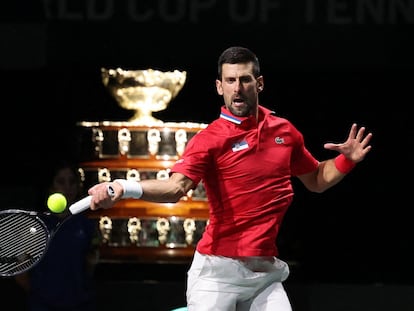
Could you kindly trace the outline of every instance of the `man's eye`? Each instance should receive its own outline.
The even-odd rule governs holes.
[[[249,77],[245,77],[247,78],[242,78],[240,79],[241,83],[247,83],[251,82],[251,78]]]

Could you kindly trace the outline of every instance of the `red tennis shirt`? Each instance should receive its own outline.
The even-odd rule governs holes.
[[[184,174],[196,184],[202,181],[207,193],[210,219],[197,246],[197,251],[206,254],[233,257],[246,256],[278,256],[276,241],[282,220],[293,198],[293,191],[291,183],[291,176],[305,174],[317,169],[318,162],[305,147],[302,134],[286,119],[275,116],[273,112],[259,105],[258,122],[252,117],[235,117],[223,106],[219,117],[190,140],[182,157],[176,162],[171,171]]]

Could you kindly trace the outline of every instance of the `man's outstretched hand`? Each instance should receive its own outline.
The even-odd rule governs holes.
[[[365,134],[366,129],[363,127],[358,128],[357,124],[354,123],[351,127],[348,138],[345,142],[337,144],[333,143],[325,143],[323,148],[336,151],[344,155],[348,159],[356,163],[357,163],[363,160],[372,147],[369,143],[372,137],[372,133]]]

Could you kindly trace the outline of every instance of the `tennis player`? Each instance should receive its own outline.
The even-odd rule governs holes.
[[[176,202],[203,181],[208,198],[210,219],[202,237],[198,242],[191,266],[188,272],[187,287],[187,307],[189,311],[242,311],[246,310],[275,311],[291,311],[291,305],[283,284],[289,275],[289,265],[280,259],[276,242],[283,219],[294,195],[291,182],[292,177],[298,178],[309,191],[321,193],[340,182],[370,151],[372,134],[354,124],[350,128],[348,138],[342,143],[325,143],[324,148],[338,152],[336,157],[321,161],[315,158],[306,147],[303,135],[291,122],[259,104],[259,94],[264,90],[264,80],[260,70],[259,60],[252,51],[244,47],[235,46],[227,49],[219,56],[216,89],[224,101],[219,117],[190,140],[183,155],[171,169],[170,179],[164,180],[144,180],[139,182],[121,179],[94,185],[87,191],[93,196],[90,209],[109,208],[121,198],[133,198],[156,202]],[[109,185],[115,190],[115,196],[111,198],[106,190]]]

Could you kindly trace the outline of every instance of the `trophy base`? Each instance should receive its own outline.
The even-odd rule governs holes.
[[[120,200],[113,209],[92,213],[88,216],[95,219],[101,261],[136,261],[165,263],[190,262],[197,242],[201,237],[208,222],[209,208],[205,189],[202,182],[190,191],[176,203],[159,203],[130,199]],[[187,122],[164,122],[160,125],[155,125],[156,119],[149,117],[132,121],[123,121],[79,122],[79,160],[79,170],[81,174],[84,188],[88,189],[95,184],[120,178],[139,181],[154,179],[162,180],[168,178],[171,167],[183,154],[187,143],[202,130],[207,127],[207,124]]]
[[[141,116],[133,116],[132,118],[128,119],[128,123],[133,124],[131,125],[147,126],[151,127],[152,126],[161,126],[165,123],[162,120],[155,118],[152,116],[145,116],[139,115]]]

